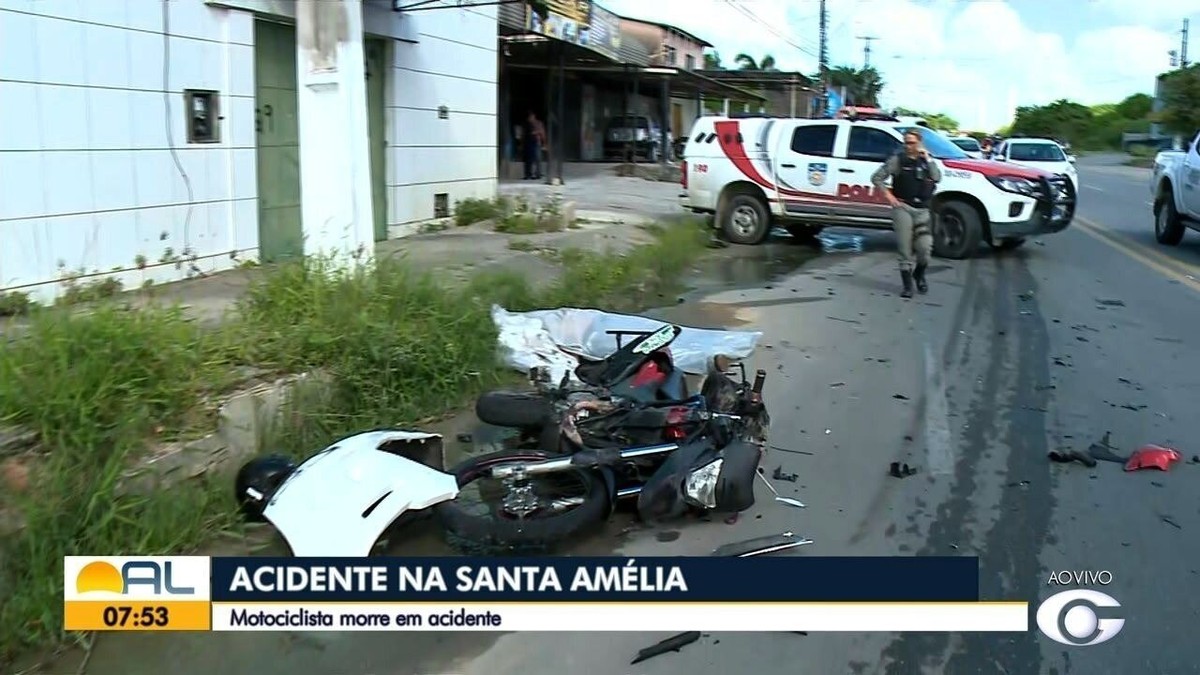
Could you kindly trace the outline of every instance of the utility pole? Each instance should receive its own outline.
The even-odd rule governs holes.
[[[1189,66],[1188,55],[1188,43],[1189,19],[1185,18],[1183,21],[1183,25],[1181,33],[1180,64],[1182,68],[1186,68]]]
[[[819,99],[821,104],[820,115],[826,114],[828,98],[828,70],[829,66],[828,59],[828,17],[826,0],[819,0],[819,73],[821,89]]]
[[[871,42],[877,40],[877,37],[869,36],[861,36],[856,38],[864,41],[864,68],[870,67]]]

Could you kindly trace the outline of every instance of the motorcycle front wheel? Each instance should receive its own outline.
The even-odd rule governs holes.
[[[454,468],[460,490],[459,496],[434,508],[449,545],[465,555],[527,555],[544,554],[560,543],[603,521],[609,512],[609,495],[603,478],[593,471],[573,467],[554,473],[531,476],[525,484],[515,486],[491,477],[490,470],[498,466],[520,462],[534,462],[558,456],[540,450],[505,450],[472,457]]]

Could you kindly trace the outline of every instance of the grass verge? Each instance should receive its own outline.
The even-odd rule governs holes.
[[[31,309],[27,338],[0,343],[0,424],[24,426],[39,433],[42,449],[33,466],[28,492],[0,494],[0,509],[18,509],[25,528],[0,540],[0,667],[19,651],[61,639],[63,555],[184,553],[197,547],[217,533],[238,528],[227,477],[207,478],[146,496],[121,495],[117,489],[123,471],[152,445],[212,422],[196,411],[231,385],[238,367],[253,366],[283,373],[319,368],[332,377],[329,394],[284,421],[279,448],[303,456],[343,435],[371,427],[418,424],[451,410],[510,375],[495,360],[495,329],[488,313],[493,302],[514,310],[570,305],[630,311],[658,303],[704,249],[708,233],[693,220],[652,227],[656,240],[624,254],[566,250],[558,254],[561,272],[556,282],[536,288],[520,272],[484,272],[452,289],[394,259],[382,260],[371,270],[339,271],[313,260],[273,269],[242,298],[235,316],[216,330],[204,330],[177,308],[124,309],[116,302],[103,303],[84,314],[54,307]]]

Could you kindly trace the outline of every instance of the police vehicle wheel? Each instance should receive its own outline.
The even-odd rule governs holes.
[[[934,254],[940,257],[952,259],[964,259],[972,257],[977,250],[982,238],[982,226],[979,214],[972,206],[964,202],[955,200],[943,202],[935,208],[936,218],[933,226]]]
[[[770,228],[770,218],[766,206],[761,199],[754,195],[742,193],[733,195],[729,198],[719,219],[724,236],[732,243],[746,245],[758,244],[768,235]]]
[[[534,450],[505,450],[470,458],[453,469],[461,491],[454,500],[437,505],[434,510],[444,530],[447,542],[461,552],[470,555],[523,555],[545,553],[586,529],[602,522],[608,515],[610,503],[607,485],[599,473],[579,467],[537,477],[539,487],[533,491],[539,498],[539,503],[552,501],[547,490],[559,483],[574,483],[574,489],[570,491],[575,504],[562,510],[552,509],[538,509],[519,517],[506,510],[503,505],[506,490],[501,481],[489,477],[488,472],[494,466],[516,462],[533,462],[562,455]],[[494,497],[497,503],[488,505],[472,504],[465,496],[471,484],[479,484],[480,495]]]
[[[1176,246],[1181,242],[1185,232],[1185,227],[1174,206],[1172,193],[1168,192],[1161,199],[1155,214],[1155,237],[1159,243],[1170,246]]]

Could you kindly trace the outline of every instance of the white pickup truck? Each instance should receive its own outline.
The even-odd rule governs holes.
[[[1019,247],[1026,237],[1063,231],[1073,219],[1076,202],[1075,187],[1067,177],[1034,168],[970,158],[947,138],[928,128],[884,120],[744,118],[705,116],[695,121],[684,152],[681,205],[692,212],[715,215],[714,223],[731,243],[760,244],[777,223],[799,237],[812,236],[826,226],[890,229],[890,209],[882,193],[871,185],[871,177],[880,164],[902,148],[902,133],[910,128],[921,132],[930,155],[941,165],[943,176],[934,196],[934,254],[957,260],[973,256],[982,240],[1000,249]]]
[[[1170,246],[1179,245],[1187,228],[1200,231],[1200,144],[1200,133],[1192,140],[1185,151],[1162,151],[1156,155],[1151,175],[1150,188],[1155,219],[1155,237],[1159,243]]]

